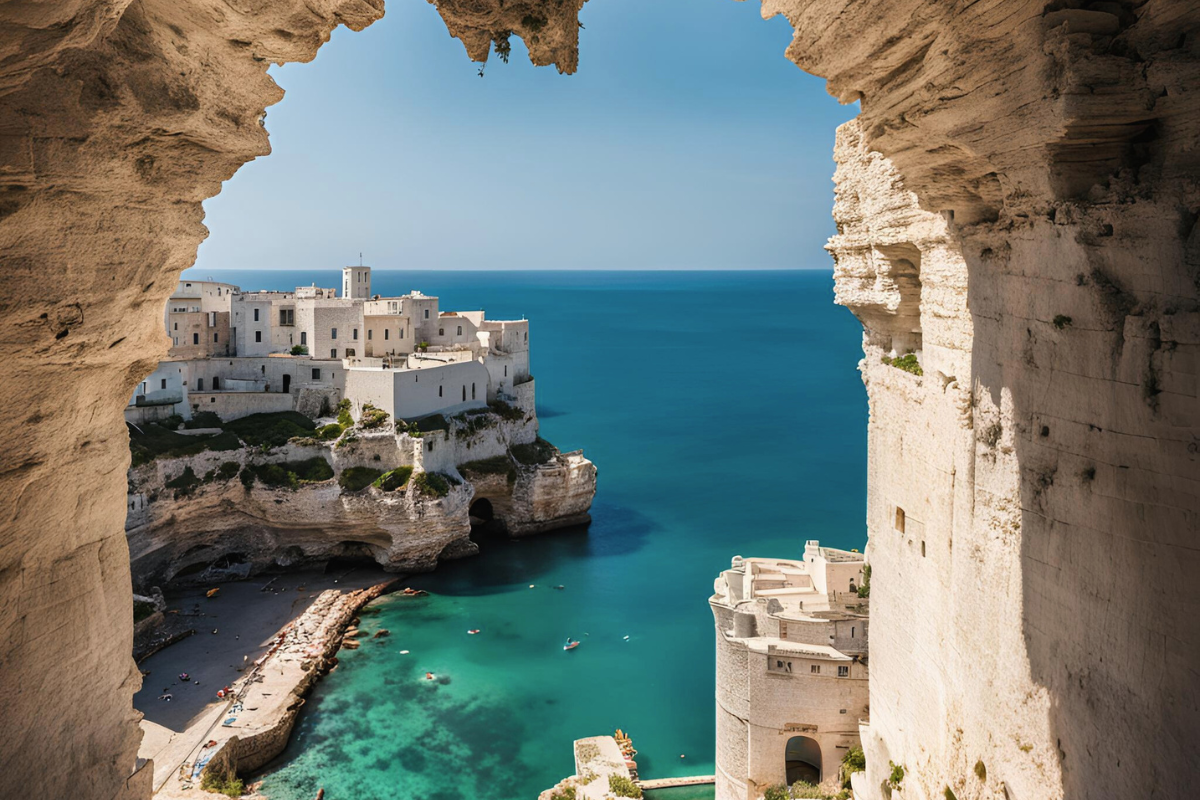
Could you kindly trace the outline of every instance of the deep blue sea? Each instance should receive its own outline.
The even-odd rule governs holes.
[[[600,470],[591,528],[510,542],[488,540],[479,558],[447,564],[407,582],[432,593],[427,599],[385,598],[363,617],[364,645],[340,655],[340,665],[311,694],[288,750],[269,769],[263,791],[274,800],[311,800],[321,786],[330,800],[379,798],[529,800],[573,771],[571,740],[623,728],[633,737],[643,778],[714,772],[713,621],[706,602],[714,579],[734,555],[800,557],[806,538],[843,548],[864,547],[867,405],[859,374],[861,328],[848,311],[833,304],[831,272],[412,272],[375,272],[372,291],[386,295],[417,289],[440,297],[442,310],[485,309],[490,318],[527,318],[543,436],[565,450],[582,448]],[[340,287],[340,272],[192,271],[187,276],[231,281],[246,289],[290,289],[300,283]],[[561,650],[568,635],[584,642],[573,652]],[[367,638],[381,626],[392,634],[377,640]]]

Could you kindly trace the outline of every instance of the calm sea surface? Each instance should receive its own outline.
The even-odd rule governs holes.
[[[311,800],[321,786],[330,800],[379,798],[529,800],[573,771],[571,740],[624,728],[634,739],[643,778],[714,772],[713,625],[707,601],[715,577],[733,555],[799,557],[805,538],[848,549],[865,545],[866,399],[858,372],[861,329],[848,311],[833,304],[830,272],[375,272],[373,291],[389,296],[415,289],[440,296],[443,310],[484,308],[492,319],[528,317],[542,434],[564,450],[582,448],[600,469],[591,529],[550,534],[516,542],[486,541],[481,557],[445,565],[407,582],[431,592],[425,599],[385,598],[363,617],[364,645],[340,655],[340,666],[311,694],[288,750],[268,770],[264,791],[275,800]],[[190,271],[189,277],[232,281],[245,289],[291,289],[298,283],[340,287],[340,272]],[[561,650],[568,635],[584,642],[572,653]],[[380,627],[392,631],[387,638],[368,639]]]

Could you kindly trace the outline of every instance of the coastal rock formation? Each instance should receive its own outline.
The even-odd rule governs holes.
[[[135,587],[242,578],[262,570],[325,562],[335,558],[369,558],[391,572],[429,572],[441,561],[477,554],[479,548],[471,540],[471,508],[480,515],[479,497],[488,502],[487,516],[517,537],[586,523],[596,484],[596,467],[580,453],[562,454],[537,436],[537,421],[533,414],[507,421],[492,413],[448,420],[447,429],[428,432],[417,438],[390,430],[353,429],[339,443],[296,439],[263,455],[259,448],[205,452],[181,458],[158,458],[130,470],[129,512],[126,526]],[[286,470],[314,459],[329,464],[325,479],[272,486],[253,476],[272,464]],[[414,466],[446,477],[445,495],[418,487],[408,476]],[[372,485],[397,467],[407,471],[392,485]],[[354,472],[365,476],[362,487],[345,482]]]
[[[922,209],[942,216],[965,264],[970,372],[945,373],[967,388],[973,440],[963,445],[959,419],[884,411],[885,397],[922,399],[937,376],[928,370],[913,383],[891,365],[866,364],[873,418],[894,422],[872,426],[870,523],[879,553],[872,679],[897,690],[896,713],[871,727],[926,797],[953,786],[958,798],[991,796],[1039,781],[1038,797],[1183,796],[1198,776],[1187,744],[1200,738],[1194,673],[1200,638],[1191,610],[1198,603],[1196,377],[1200,170],[1200,7],[1183,0],[974,0],[766,0],[764,12],[784,14],[797,32],[787,55],[845,101],[860,100],[863,145],[887,157]],[[138,765],[128,555],[124,538],[126,437],[121,410],[139,381],[167,351],[160,320],[164,301],[205,235],[201,206],[241,164],[268,152],[264,110],[282,95],[266,71],[271,63],[309,60],[337,24],[361,29],[382,14],[382,0],[288,0],[213,4],[194,0],[71,0],[0,5],[0,246],[5,266],[0,318],[4,451],[0,456],[0,634],[0,681],[8,722],[0,736],[0,796],[146,797],[148,771]],[[439,12],[478,58],[489,26],[555,46],[539,57],[575,69],[578,0],[559,4],[536,33],[496,0],[438,3]],[[888,506],[907,503],[946,554],[976,553],[977,571],[936,570],[913,549],[885,554]],[[933,663],[971,662],[957,673],[925,663],[902,683],[919,650],[895,627],[902,614]],[[952,466],[920,435],[933,430],[971,450]],[[905,597],[906,569],[944,588]],[[1011,713],[1000,706],[1021,685],[1034,697]],[[867,767],[875,793],[885,766],[878,751]],[[1009,572],[986,567],[992,550],[1007,553]],[[938,478],[926,488],[905,476],[911,469]],[[884,469],[904,484],[892,500]],[[997,658],[1010,670],[975,668]]]

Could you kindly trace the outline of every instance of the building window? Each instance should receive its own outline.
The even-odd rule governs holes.
[[[300,345],[307,345],[307,335],[305,331],[302,331],[300,335]]]
[[[253,320],[257,322],[258,320],[259,322],[259,315],[260,309],[256,308],[254,309],[253,310]]]
[[[524,341],[527,342],[528,340],[528,334],[526,331],[524,334]]]
[[[838,666],[838,677],[849,677],[849,666]]]
[[[465,402],[466,400],[466,389],[465,384],[462,388],[462,401]]]
[[[217,344],[219,340],[218,335],[219,334],[214,332],[213,337],[213,342]]]
[[[476,399],[476,385],[477,384],[473,383],[471,389],[471,399],[474,400]]]
[[[197,382],[196,387],[197,391],[203,391],[204,387],[204,382],[203,378],[197,378]]]
[[[359,329],[356,328],[352,329],[352,339],[357,341],[358,337],[358,330]]]
[[[286,308],[281,308],[279,311],[279,323],[283,326],[289,326],[294,325],[294,309]]]
[[[260,365],[261,373],[265,375],[265,363],[264,365]]]
[[[255,342],[260,343],[261,343],[262,339],[262,332],[260,331],[255,331]]]
[[[438,336],[444,336],[444,328],[439,328]]]
[[[321,376],[321,372],[319,368],[313,368],[311,371],[311,376],[313,380],[320,380]]]
[[[462,326],[457,326],[457,335],[461,336],[463,334],[463,330]]]
[[[922,540],[921,543],[921,556],[924,557],[926,556],[926,544],[924,540]]]
[[[199,334],[197,333],[193,333],[193,344],[198,346],[199,342]]]
[[[507,365],[505,365],[504,368],[504,376],[507,377]]]
[[[336,359],[337,357],[337,350],[335,349],[331,349],[331,354],[330,358],[332,359]]]
[[[387,340],[389,339],[389,330],[385,328],[384,331],[384,339]]]
[[[373,340],[373,329],[368,329],[368,340]]]
[[[178,329],[178,323],[176,322],[175,321],[173,329],[177,331]]]
[[[215,376],[212,380],[212,387],[213,391],[217,391],[220,388],[219,377]]]
[[[332,327],[331,332],[331,339],[336,340],[337,338],[337,329]]]
[[[425,319],[429,319],[430,312],[429,309],[425,309],[424,312],[424,317]]]
[[[401,328],[398,333],[398,338],[403,339],[404,337],[404,330],[405,329]]]
[[[439,397],[443,397],[443,387],[439,385],[438,390]]]
[[[820,665],[810,665],[810,674],[820,674],[821,670]]]
[[[347,348],[345,352],[345,357],[350,358],[356,356],[356,350],[352,348]]]
[[[905,511],[901,508],[897,506],[895,510],[894,527],[897,532],[904,533],[905,529],[905,522],[906,518]]]
[[[161,389],[165,390],[167,387],[167,383],[166,379],[161,379]]]
[[[851,631],[851,638],[855,638],[855,626],[852,626]]]

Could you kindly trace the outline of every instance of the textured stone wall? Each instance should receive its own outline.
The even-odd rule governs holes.
[[[1200,101],[1200,8],[1190,0],[765,0],[764,13],[784,13],[796,32],[787,57],[828,81],[835,97],[860,101],[863,145],[888,157],[921,208],[951,222],[939,247],[957,248],[966,269],[965,317],[947,275],[943,301],[922,286],[917,316],[930,369],[917,381],[881,370],[868,341],[865,371],[872,408],[870,522],[874,537],[890,535],[878,516],[897,498],[912,505],[913,528],[879,552],[873,679],[925,662],[895,699],[895,719],[941,735],[923,739],[876,722],[871,731],[914,771],[905,792],[929,797],[951,784],[961,799],[1011,788],[1010,796],[1183,796],[1197,777],[1189,745],[1200,738],[1193,664],[1197,663],[1197,464],[1196,387]],[[129,786],[138,736],[130,699],[139,682],[131,661],[128,557],[122,532],[127,451],[121,411],[135,384],[166,353],[161,307],[204,236],[201,205],[246,160],[268,153],[263,111],[281,95],[265,70],[270,63],[309,60],[338,23],[359,29],[381,15],[382,0],[294,0],[212,3],[201,0],[68,0],[0,5],[0,354],[8,370],[0,386],[6,447],[0,461],[0,682],[8,723],[0,734],[0,796],[62,797],[138,796]],[[438,0],[438,12],[476,60],[515,33],[528,43],[533,60],[573,72],[578,64],[578,1]],[[944,586],[929,608],[886,611],[888,591],[920,568]],[[894,340],[913,334],[911,304],[899,315],[861,308],[866,328]],[[883,250],[901,300],[912,297],[911,248]],[[996,754],[982,787],[966,772],[984,750]],[[885,479],[894,469],[926,474],[927,491],[905,478],[894,488]],[[919,540],[950,569],[941,572],[916,563]],[[944,315],[946,341],[937,352],[927,309]],[[966,392],[969,427],[941,406]],[[1001,706],[1022,684],[1033,692],[1013,709]],[[954,450],[931,455],[922,431]],[[938,373],[955,378],[937,400]],[[922,251],[922,270],[941,260]]]

